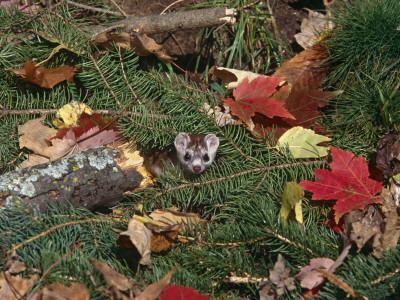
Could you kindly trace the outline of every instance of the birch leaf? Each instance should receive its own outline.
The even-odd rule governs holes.
[[[331,139],[327,137],[317,134],[312,130],[298,126],[292,128],[287,131],[279,138],[278,143],[278,148],[284,155],[286,147],[287,147],[294,158],[315,158],[327,156],[329,147],[322,146],[318,146],[319,143],[324,142],[331,141]]]

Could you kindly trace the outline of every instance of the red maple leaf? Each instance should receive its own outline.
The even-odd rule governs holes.
[[[332,171],[319,169],[314,169],[315,182],[304,180],[300,181],[300,185],[305,189],[313,193],[312,200],[338,200],[333,207],[335,211],[335,220],[337,224],[340,218],[345,214],[357,209],[363,209],[370,204],[382,202],[382,197],[375,195],[381,191],[382,183],[371,179],[367,164],[365,160],[362,156],[356,158],[351,152],[342,150],[331,146],[331,155],[333,160],[330,166]]]
[[[301,126],[308,129],[312,129],[317,133],[321,132],[323,128],[321,125],[315,124],[321,113],[318,109],[327,105],[329,100],[338,95],[341,91],[329,92],[325,92],[320,89],[314,90],[300,89],[293,87],[289,95],[287,89],[290,87],[284,86],[272,96],[283,102],[285,107],[289,113],[295,117],[295,119],[285,119],[277,118],[269,119],[261,117],[256,118],[255,122],[258,123],[255,129],[257,132],[261,133],[261,124],[266,130],[271,132],[275,129],[275,138],[277,139],[287,130],[295,126]]]
[[[285,118],[294,119],[294,117],[284,107],[284,103],[269,97],[276,91],[276,89],[281,81],[282,83],[282,78],[276,77],[270,77],[260,76],[249,83],[248,77],[238,84],[233,93],[235,99],[229,98],[225,100],[224,106],[230,107],[232,114],[238,117],[250,127],[251,119],[255,114],[257,112],[264,115],[269,118],[272,118],[276,116]]]
[[[206,295],[202,295],[197,292],[194,288],[176,285],[171,285],[166,287],[162,294],[158,297],[162,300],[207,300],[211,299],[211,297]]]

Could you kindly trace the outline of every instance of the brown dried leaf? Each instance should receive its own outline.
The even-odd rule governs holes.
[[[134,283],[128,278],[125,276],[114,270],[107,264],[106,263],[94,260],[90,260],[96,270],[100,272],[103,276],[105,280],[110,287],[114,287],[120,291],[121,291],[125,292],[130,290],[134,287]]]
[[[37,67],[31,62],[27,59],[25,66],[21,69],[11,69],[6,71],[11,71],[21,76],[24,80],[38,85],[44,88],[52,88],[57,84],[61,82],[66,80],[72,82],[75,75],[74,71],[72,66],[61,66],[50,70],[44,67],[40,66]]]
[[[400,173],[400,137],[396,134],[390,133],[385,136],[379,140],[379,147],[377,151],[376,162],[377,166],[376,167],[382,171],[384,175],[388,176],[392,176]],[[392,164],[394,166],[392,169]]]
[[[354,210],[347,214],[343,218],[344,223],[343,226],[343,231],[346,236],[350,239],[350,241],[356,244],[358,248],[358,252],[362,249],[367,242],[376,234],[381,232],[382,217],[371,204],[363,210]]]
[[[290,85],[294,88],[302,90],[316,90],[326,75],[329,67],[323,62],[328,56],[326,48],[319,44],[317,44],[303,51],[282,65],[273,75],[273,77],[284,77]]]
[[[117,238],[117,243],[120,247],[133,248],[137,250],[141,257],[139,261],[141,265],[150,265],[151,247],[151,231],[142,223],[134,219],[130,219],[128,227],[128,230],[124,232],[121,232]]]
[[[175,271],[175,269],[173,269],[167,273],[164,278],[163,278],[157,282],[149,285],[146,288],[140,295],[135,298],[135,300],[154,300],[158,298],[158,297],[169,284],[172,276]]]
[[[202,225],[206,223],[207,223],[207,221],[200,218],[194,213],[187,213],[179,212],[171,208],[172,209],[162,210],[158,209],[154,211],[149,215],[153,220],[161,222],[167,225],[176,224],[182,224],[186,227],[196,224],[200,224]]]
[[[164,63],[168,63],[176,59],[166,54],[163,49],[163,46],[158,44],[151,38],[150,38],[145,34],[139,34],[141,35],[136,35],[133,39],[133,44],[135,48],[135,52],[140,56],[147,56],[152,54],[156,55],[159,60]]]
[[[13,276],[7,271],[3,272],[0,272],[0,299],[5,300],[14,300],[21,299],[21,296],[24,296],[34,285],[38,279],[36,275],[30,278],[24,278],[20,276]]]
[[[229,89],[233,89],[237,87],[237,86],[243,79],[247,78],[249,82],[258,77],[262,75],[251,72],[221,67],[218,67],[214,66],[209,70],[208,75],[214,75],[225,83],[227,84],[227,88]]]
[[[115,46],[128,50],[132,50],[134,48],[132,36],[129,33],[123,32],[119,33],[101,33],[92,38],[92,41],[94,45],[103,47],[111,50],[115,49]]]
[[[27,157],[17,168],[24,168],[34,166],[41,164],[46,163],[50,161],[50,159],[46,157],[34,154],[28,154]]]
[[[204,112],[209,116],[212,116],[215,120],[216,125],[220,127],[222,127],[228,125],[238,125],[243,123],[239,120],[235,120],[230,113],[230,108],[228,107],[223,107],[224,111],[222,111],[221,107],[217,106],[216,105],[213,109],[208,103],[204,103],[204,110],[201,111]]]
[[[18,126],[19,140],[20,148],[27,147],[25,148],[32,150],[36,154],[43,156],[50,157],[49,152],[48,146],[46,140],[54,136],[58,130],[44,126],[43,123],[45,116],[43,116],[40,118],[31,120],[27,122],[22,126]]]
[[[53,300],[57,299],[80,300],[90,300],[90,293],[88,289],[82,284],[78,282],[74,282],[71,286],[68,287],[60,283],[53,283],[44,287],[41,291],[41,296],[42,296],[41,300]]]
[[[391,248],[396,247],[400,236],[400,217],[398,214],[398,204],[395,200],[400,199],[400,189],[395,180],[397,179],[393,178],[392,179],[391,187],[390,191],[384,188],[383,189],[381,194],[383,199],[382,211],[384,215],[384,230],[376,234],[372,246],[373,250],[372,254],[376,257],[380,258],[382,254]]]
[[[329,29],[333,28],[334,23],[328,19],[329,16],[315,11],[309,10],[309,14],[308,17],[303,19],[301,23],[301,32],[294,35],[296,41],[299,45],[305,49],[309,48],[318,42],[320,34]]]
[[[151,251],[154,252],[160,252],[168,249],[172,243],[173,243],[177,236],[178,236],[179,232],[183,230],[183,225],[179,225],[161,226],[162,227],[157,226],[153,226],[147,225],[147,228],[151,230],[152,231],[151,244]]]

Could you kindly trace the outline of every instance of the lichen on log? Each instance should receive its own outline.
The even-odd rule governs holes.
[[[122,154],[117,149],[101,146],[58,159],[51,162],[6,173],[0,176],[0,206],[4,207],[17,206],[25,206],[40,212],[45,212],[49,203],[69,203],[76,207],[83,206],[90,210],[105,207],[111,207],[121,200],[123,191],[138,187],[144,177],[133,168],[126,170],[121,169],[119,162]]]

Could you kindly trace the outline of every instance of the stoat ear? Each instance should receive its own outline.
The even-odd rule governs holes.
[[[185,133],[179,133],[176,137],[174,142],[176,150],[179,152],[183,152],[185,151],[188,144],[190,140],[190,137]]]
[[[205,136],[205,141],[210,151],[215,152],[216,152],[219,146],[219,141],[218,137],[214,134],[209,134]]]

